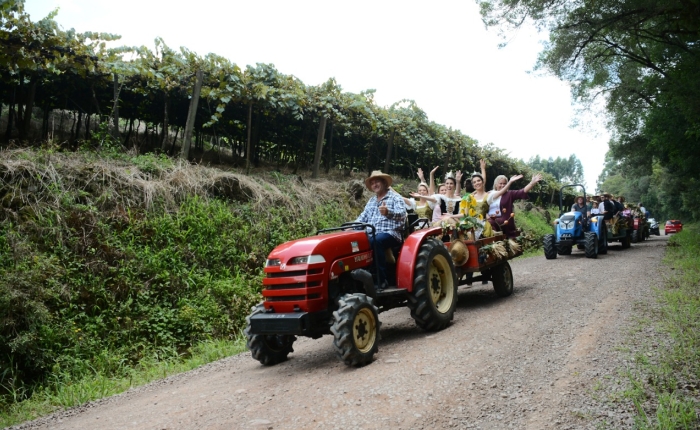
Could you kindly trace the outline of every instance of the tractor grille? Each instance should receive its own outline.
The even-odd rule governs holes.
[[[299,271],[278,272],[276,273],[267,273],[267,278],[282,278],[286,277],[303,276],[307,275],[307,271],[305,270],[301,270]]]
[[[303,301],[317,299],[321,298],[320,294],[312,294],[308,295],[297,295],[291,296],[269,297],[265,301],[271,302],[275,302],[298,301]]]
[[[274,308],[275,312],[292,312],[298,309],[307,312],[314,312],[325,308],[325,297],[324,268],[313,268],[306,270],[268,272],[263,280],[263,296],[268,308]]]

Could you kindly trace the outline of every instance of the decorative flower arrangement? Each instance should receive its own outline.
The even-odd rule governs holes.
[[[509,257],[512,257],[518,254],[522,251],[522,246],[519,242],[522,237],[517,237],[519,238],[497,241],[487,245],[481,246],[479,250],[479,262],[483,263],[492,256],[497,260]]]
[[[490,224],[484,221],[484,214],[478,203],[473,195],[468,193],[464,193],[460,202],[460,214],[463,216],[459,220],[456,226],[459,232],[466,236],[470,240],[475,240],[482,236],[486,237],[490,236]]]

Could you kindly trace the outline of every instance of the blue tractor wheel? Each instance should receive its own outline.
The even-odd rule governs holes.
[[[598,239],[597,235],[593,232],[586,232],[584,236],[585,238],[585,253],[587,258],[597,258],[598,252]]]
[[[607,254],[608,250],[607,233],[607,229],[602,227],[601,231],[601,235],[598,242],[598,255]]]
[[[557,252],[555,244],[555,238],[554,234],[546,234],[543,239],[543,243],[544,251],[546,259],[557,259]]]

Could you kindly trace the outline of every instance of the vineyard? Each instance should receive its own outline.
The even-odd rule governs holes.
[[[21,1],[9,1],[2,4],[0,94],[2,123],[5,142],[53,142],[70,149],[84,145],[101,146],[108,142],[139,153],[155,152],[249,169],[261,165],[298,172],[310,170],[313,178],[321,171],[364,172],[379,169],[407,177],[413,177],[417,168],[439,165],[447,169],[477,170],[478,160],[483,157],[489,160],[492,178],[504,172],[528,173],[526,168],[491,145],[484,146],[460,131],[428,120],[428,115],[412,100],[401,100],[387,107],[377,106],[371,90],[355,93],[345,92],[334,77],[317,86],[306,85],[294,76],[281,73],[271,64],[240,67],[231,61],[213,53],[202,56],[185,48],[173,49],[157,38],[153,47],[117,47],[119,36],[105,33],[81,33],[61,29],[55,13],[35,23],[25,11]]]

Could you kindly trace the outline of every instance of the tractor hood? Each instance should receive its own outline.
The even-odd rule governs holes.
[[[292,241],[279,245],[269,254],[266,264],[266,270],[275,267],[284,270],[289,266],[305,265],[324,262],[329,263],[338,258],[370,249],[368,237],[364,231],[357,231],[353,230],[313,236]]]

